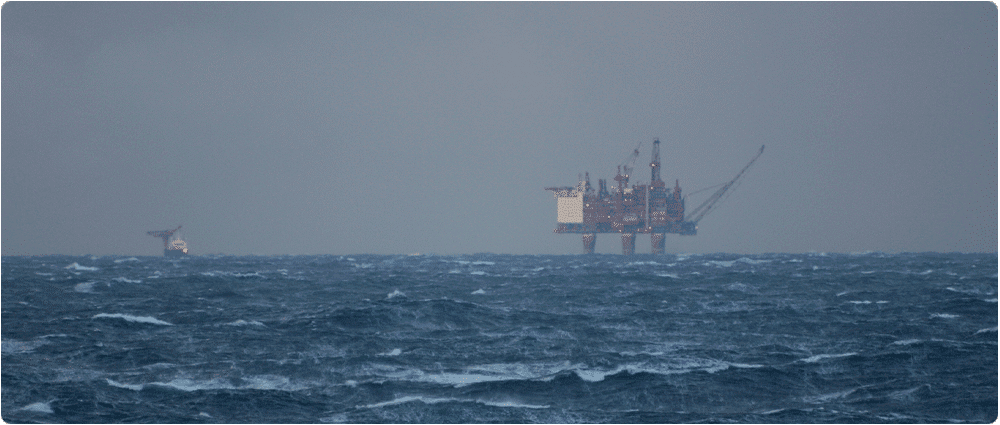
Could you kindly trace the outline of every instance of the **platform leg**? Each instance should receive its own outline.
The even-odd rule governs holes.
[[[623,255],[633,255],[635,248],[635,233],[622,233],[622,243]]]
[[[587,254],[593,254],[595,246],[596,238],[596,234],[592,233],[584,233],[582,237],[584,252]]]
[[[665,249],[665,233],[651,233],[652,251],[653,254],[663,254]]]

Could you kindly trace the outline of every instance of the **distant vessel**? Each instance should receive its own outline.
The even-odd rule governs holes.
[[[169,257],[182,257],[188,255],[188,249],[185,241],[182,240],[178,234],[175,233],[183,226],[179,226],[178,228],[172,230],[156,231],[151,231],[147,232],[148,235],[162,238],[164,245],[164,256]]]

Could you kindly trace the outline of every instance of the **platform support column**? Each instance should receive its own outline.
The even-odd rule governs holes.
[[[663,254],[665,249],[665,233],[651,233],[652,251],[653,254]]]
[[[583,245],[584,249],[584,253],[589,254],[593,254],[595,246],[596,238],[596,234],[592,233],[584,233],[582,237]]]
[[[635,233],[622,233],[622,243],[623,255],[633,255],[635,248]]]

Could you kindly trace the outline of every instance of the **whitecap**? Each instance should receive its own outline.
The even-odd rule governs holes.
[[[901,340],[893,342],[892,344],[897,345],[909,345],[921,342],[921,340],[919,339],[907,339],[905,340]]]
[[[401,349],[397,348],[394,348],[394,349],[386,353],[377,354],[380,356],[398,356],[402,353]]]
[[[470,294],[478,295],[481,295],[486,293],[483,289],[479,289],[475,291]]]
[[[855,304],[871,304],[872,302],[868,300],[862,300],[860,301],[856,300],[852,300],[854,301],[849,301],[850,303]]]
[[[800,361],[808,363],[815,363],[827,359],[840,358],[852,356],[859,354],[855,352],[849,352],[851,353],[835,354],[822,354],[809,357]]]
[[[665,273],[656,273],[656,276],[662,277],[666,277],[674,279],[678,279],[679,278],[677,274]]]
[[[74,286],[74,290],[77,292],[86,293],[93,293],[93,286],[98,282],[94,281],[87,281],[89,282],[80,283]]]
[[[735,262],[735,260],[731,261],[721,261],[711,260],[713,261],[708,261],[703,264],[708,265],[712,265],[722,267],[731,267]]]
[[[124,277],[119,277],[112,279],[112,280],[123,283],[134,283],[132,284],[142,283],[142,280],[136,280],[128,279]]]
[[[936,313],[929,316],[932,318],[952,319],[955,318],[959,317],[958,315],[943,313]]]
[[[764,366],[762,365],[725,362],[708,359],[679,359],[680,362],[664,364],[649,364],[645,363],[635,364],[626,364],[610,370],[579,368],[573,368],[574,373],[583,380],[590,382],[602,382],[606,377],[615,375],[624,371],[630,374],[647,373],[661,375],[670,375],[687,373],[699,371],[714,373],[726,370],[730,368],[759,368]]]
[[[998,331],[998,327],[993,327],[991,328],[987,328],[981,329],[975,332],[975,334],[987,333],[996,332]]]
[[[476,402],[490,406],[495,407],[519,408],[538,409],[545,409],[550,407],[550,405],[533,405],[520,403],[512,401],[492,401],[476,400]]]
[[[246,384],[239,387],[241,389],[271,390],[290,391],[298,391],[309,388],[306,386],[292,383],[288,377],[276,375],[259,375],[242,379]]]
[[[329,416],[319,418],[318,420],[323,423],[348,423],[348,415],[345,413],[340,413]]]
[[[748,264],[762,264],[771,262],[773,260],[756,260],[745,257],[742,257],[735,261],[737,261],[742,262]]]
[[[33,412],[50,414],[54,413],[51,407],[51,401],[47,402],[38,402],[30,404],[21,408],[20,410],[32,411]]]
[[[811,403],[823,403],[828,402],[832,400],[839,399],[843,398],[849,395],[855,391],[855,389],[851,389],[817,396],[809,397],[804,398],[805,401]]]
[[[125,320],[130,322],[143,323],[171,326],[173,324],[148,316],[136,316],[125,314],[116,313],[114,314],[101,313],[92,317],[92,319],[101,318],[116,318]]]
[[[457,269],[453,269],[448,272],[450,274],[460,274],[461,272],[461,271]]]
[[[486,275],[486,272],[482,271],[474,271],[469,273],[472,275]]]
[[[75,262],[70,265],[65,267],[67,269],[73,269],[79,271],[95,271],[100,270],[96,267],[90,267],[79,265],[79,264]]]
[[[37,339],[32,341],[3,340],[0,344],[0,350],[4,354],[14,354],[27,353],[32,351],[39,346],[47,344],[47,341]]]
[[[255,320],[247,321],[242,319],[237,320],[232,322],[226,323],[226,325],[233,326],[266,326],[261,322]]]
[[[390,299],[398,296],[402,296],[405,297],[405,294],[396,289],[391,293],[387,294],[389,295],[386,297]]]
[[[168,382],[154,382],[147,384],[141,384],[140,387],[153,386],[171,388],[186,392],[191,392],[201,390],[217,390],[221,389],[228,390],[238,389],[230,383],[224,380],[218,378],[206,381],[199,381],[183,378],[178,379],[174,379]]]
[[[106,382],[111,386],[128,389],[135,391],[140,391],[150,386],[175,389],[180,391],[189,392],[204,390],[225,390],[244,389],[267,390],[298,391],[307,388],[303,386],[292,384],[287,377],[272,375],[259,375],[241,379],[242,385],[236,386],[227,380],[217,378],[209,380],[196,380],[185,378],[180,378],[165,382],[153,382],[142,384],[130,384],[120,383],[106,378]]]
[[[116,387],[121,388],[127,389],[135,391],[141,391],[145,387],[141,384],[136,385],[120,383],[110,379],[105,379],[108,385]]]
[[[114,260],[114,262],[120,264],[120,263],[129,262],[137,262],[141,261],[138,258],[134,257],[131,257],[123,259],[118,259]]]
[[[426,404],[434,404],[451,402],[460,403],[476,403],[496,407],[523,408],[540,409],[549,408],[549,405],[534,405],[526,404],[510,401],[497,401],[473,399],[446,398],[417,396],[403,396],[392,400],[362,406],[360,405],[355,407],[360,408],[377,408],[402,404],[413,402],[420,402]]]
[[[475,265],[495,265],[495,263],[494,262],[486,261],[475,261],[470,264]]]
[[[406,396],[383,402],[356,406],[356,408],[366,408],[370,409],[407,403],[415,401],[419,401],[428,404],[432,404],[458,400],[451,398],[429,398],[418,396]]]

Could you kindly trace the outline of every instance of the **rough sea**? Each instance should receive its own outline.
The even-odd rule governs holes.
[[[997,254],[816,254],[515,256],[485,254],[461,256],[197,256],[187,257],[2,257],[2,420],[9,422],[84,423],[694,423],[990,423],[998,418]]]

